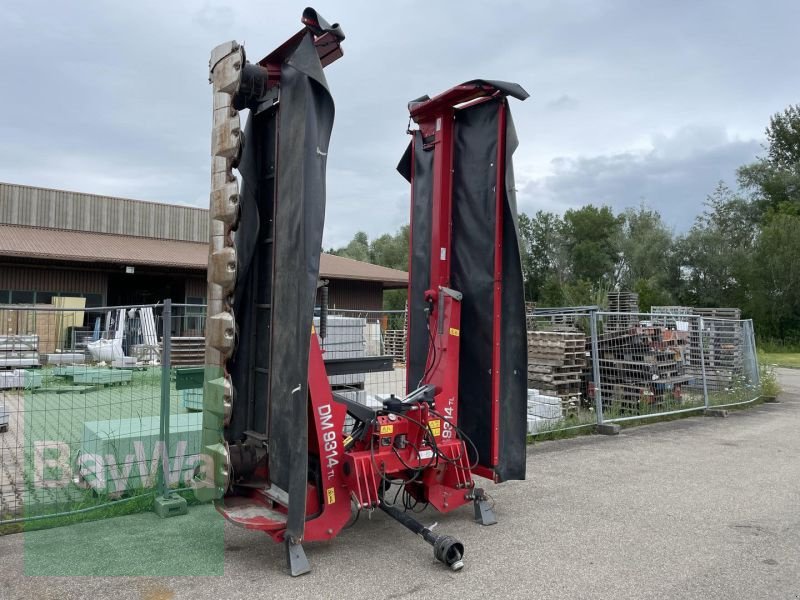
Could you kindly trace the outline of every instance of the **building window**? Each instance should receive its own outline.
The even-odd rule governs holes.
[[[0,290],[0,304],[8,304],[10,301],[10,290]]]
[[[54,297],[58,297],[58,292],[36,292],[35,302],[38,304],[51,304]]]
[[[94,293],[88,293],[84,295],[86,299],[86,303],[85,304],[86,308],[92,308],[101,307],[103,304],[102,294]]]
[[[185,298],[188,306],[185,307],[185,323],[183,335],[192,336],[202,336],[204,333],[204,307],[202,306],[205,302],[205,298],[201,297],[190,297]],[[192,305],[200,305],[198,306],[190,306]]]
[[[16,290],[11,292],[11,304],[34,304],[35,296],[35,292],[31,291],[22,291]]]

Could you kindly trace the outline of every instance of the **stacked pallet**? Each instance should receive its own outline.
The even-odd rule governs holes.
[[[39,366],[39,335],[2,335],[0,338],[0,368],[28,367]]]
[[[600,389],[604,408],[614,407],[625,413],[641,414],[643,406],[649,405],[656,408],[666,403],[680,399],[681,385],[692,379],[686,368],[687,349],[689,333],[658,326],[641,327],[637,326],[623,330],[611,331],[598,337],[598,360],[600,371]]]
[[[549,331],[528,331],[528,382],[530,387],[538,390],[542,395],[560,397],[563,416],[569,416],[577,413],[580,404],[582,375],[586,365],[586,337],[582,333]]]
[[[196,367],[205,365],[205,337],[193,336],[191,337],[172,337],[170,357],[172,367]]]
[[[387,330],[383,332],[384,350],[384,354],[387,355],[392,356],[396,362],[405,362],[406,335],[406,331],[404,330]]]
[[[541,312],[537,314],[527,315],[526,324],[528,330],[576,333],[581,331],[579,323],[582,318],[585,319],[586,315],[577,313],[557,313],[549,314]]]
[[[606,329],[611,330],[615,330],[626,329],[637,325],[639,317],[635,314],[639,312],[638,300],[638,294],[631,292],[609,292],[607,296],[609,312],[622,314],[609,315],[606,320]]]
[[[722,319],[737,320],[741,320],[741,309],[737,308],[694,308],[693,313],[699,316],[706,318]]]

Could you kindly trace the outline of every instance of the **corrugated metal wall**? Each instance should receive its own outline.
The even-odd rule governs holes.
[[[335,308],[351,310],[361,310],[380,311],[383,307],[383,291],[382,284],[378,282],[365,282],[346,280],[330,280],[329,291],[329,304],[331,308]],[[207,284],[205,280],[200,278],[186,278],[185,289],[186,298],[206,298],[207,290]],[[318,292],[317,303],[321,300]]]
[[[186,299],[191,298],[201,298],[205,299],[207,295],[207,280],[200,278],[187,278],[185,284],[185,291]]]
[[[48,267],[0,265],[0,290],[10,290],[48,292],[69,292],[83,294],[94,293],[102,295],[104,304],[107,298],[108,273],[81,269],[60,269]],[[345,280],[330,280],[329,291],[329,304],[331,308],[378,311],[383,309],[383,289],[380,282],[365,282]],[[185,298],[174,298],[174,302],[183,302],[189,298],[206,298],[207,283],[203,278],[187,277],[185,281]]]
[[[9,224],[105,233],[111,233],[153,238],[200,242],[208,242],[208,214],[206,209],[116,198],[11,184],[0,183],[0,223]]]
[[[33,291],[42,292],[68,292],[84,294],[89,293],[101,294],[105,301],[108,277],[106,273],[96,271],[46,268],[39,268],[32,266],[18,267],[3,265],[0,268],[0,289],[5,290]]]
[[[329,307],[341,309],[379,311],[383,309],[383,288],[381,282],[370,282],[347,280],[330,280],[329,289]],[[320,299],[318,292],[317,300],[318,304]]]

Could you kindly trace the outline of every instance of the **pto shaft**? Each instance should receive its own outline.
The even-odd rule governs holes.
[[[438,535],[424,526],[408,514],[380,501],[379,507],[386,513],[414,533],[419,535],[434,548],[434,557],[456,571],[460,570],[463,566],[464,545],[459,541],[451,536],[445,535]]]

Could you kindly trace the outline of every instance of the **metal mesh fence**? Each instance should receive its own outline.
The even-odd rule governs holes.
[[[540,434],[561,430],[593,426],[596,421],[595,408],[587,386],[591,365],[591,355],[588,350],[591,338],[591,310],[583,307],[573,309],[537,310],[527,314],[528,380],[527,418],[529,434]]]
[[[623,311],[600,311],[595,307],[530,310],[527,316],[528,338],[528,428],[531,435],[590,426],[596,424],[647,418],[749,403],[759,398],[760,384],[752,321],[738,319],[738,312],[730,309],[692,309],[684,307],[657,307],[650,313]]]
[[[332,310],[328,314],[325,335],[320,341],[324,359],[385,357],[386,360],[362,372],[328,377],[332,388],[336,392],[358,402],[369,406],[380,407],[382,400],[393,394],[399,397],[405,396],[406,384],[405,351],[405,330],[406,318],[405,311],[378,311]],[[318,336],[322,333],[319,328],[320,318],[315,316],[315,325]]]
[[[695,332],[699,330],[701,318],[694,315],[652,315],[648,313],[598,313],[597,340],[598,376],[594,379],[601,402],[603,420],[608,421],[705,408],[703,355],[701,346],[697,345]]]
[[[170,455],[170,481],[176,485],[186,482],[193,468],[187,439],[173,439],[177,446],[166,452],[158,436],[162,411],[162,343],[164,332],[161,305],[85,308],[81,298],[64,306],[0,306],[0,492],[0,522],[35,519],[93,508],[153,489],[166,454]],[[174,425],[200,419],[181,406],[176,395],[170,394]]]
[[[0,306],[0,524],[79,512],[154,493],[161,473],[168,473],[164,486],[187,487],[199,457],[202,422],[205,306],[192,304],[86,308],[76,300],[75,306]],[[760,382],[752,321],[711,314],[696,314],[683,307],[661,307],[652,313],[602,312],[593,307],[530,310],[527,315],[528,365],[528,433],[534,435],[591,427],[598,424],[749,403],[758,398]],[[406,389],[406,311],[331,310],[323,328],[318,314],[314,327],[326,360],[355,359],[364,367],[328,377],[334,391],[363,404],[377,406],[391,394],[403,396]]]

